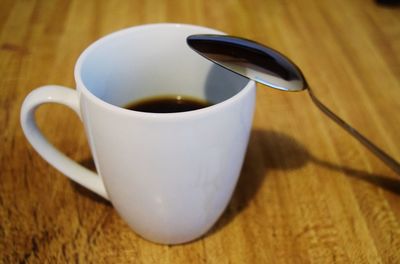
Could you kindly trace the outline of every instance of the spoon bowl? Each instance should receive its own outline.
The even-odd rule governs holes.
[[[300,91],[306,89],[307,85],[302,73],[295,64],[282,54],[277,51],[258,43],[242,38],[225,35],[192,35],[187,38],[187,42],[189,46],[201,55],[219,65],[229,70],[265,85],[278,89],[286,91]]]

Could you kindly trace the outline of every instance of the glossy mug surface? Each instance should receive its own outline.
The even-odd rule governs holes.
[[[219,31],[198,26],[179,24],[149,24],[125,29],[101,38],[86,49],[79,58],[75,67],[76,90],[54,85],[45,86],[34,90],[26,97],[21,110],[21,123],[26,137],[39,154],[51,164],[71,179],[109,200],[121,216],[135,232],[147,239],[157,243],[174,244],[188,242],[205,234],[217,220],[229,202],[241,170],[251,128],[255,99],[255,83],[221,68],[201,57],[186,45],[186,36],[201,33],[223,34]],[[99,176],[83,167],[60,152],[51,145],[36,126],[34,115],[36,108],[44,103],[58,103],[66,105],[75,111],[82,120]],[[164,94],[183,94],[213,102],[212,106],[192,111],[176,113],[150,113],[127,110],[121,107],[135,100]]]

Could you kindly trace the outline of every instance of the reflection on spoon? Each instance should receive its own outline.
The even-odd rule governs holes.
[[[206,35],[200,34],[187,37],[187,43],[190,47],[201,55],[215,63],[233,72],[270,87],[286,91],[296,91],[307,90],[312,100],[319,109],[358,140],[374,154],[400,175],[400,164],[378,147],[335,114],[317,99],[311,89],[308,85],[300,69],[284,55],[270,48],[256,42],[250,40],[232,36],[224,35]]]

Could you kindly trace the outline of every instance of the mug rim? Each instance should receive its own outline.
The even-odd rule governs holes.
[[[164,28],[173,27],[173,28],[184,27],[197,28],[203,30],[207,30],[216,34],[226,34],[224,32],[214,29],[197,25],[176,23],[153,23],[151,24],[145,24],[126,28],[115,31],[98,39],[88,46],[80,55],[75,65],[74,73],[78,94],[82,93],[98,106],[120,114],[127,115],[145,117],[161,118],[190,117],[194,115],[206,114],[214,111],[231,104],[243,97],[256,85],[254,81],[249,79],[245,86],[237,93],[229,98],[220,102],[204,108],[183,112],[161,113],[156,113],[137,111],[126,109],[122,107],[111,104],[101,99],[92,93],[86,86],[82,80],[81,71],[83,63],[91,51],[98,46],[103,44],[105,42],[118,37],[128,32],[142,30],[154,27],[166,27]]]

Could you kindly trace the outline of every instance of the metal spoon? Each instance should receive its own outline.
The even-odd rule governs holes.
[[[201,55],[215,63],[233,72],[270,87],[286,91],[296,91],[307,90],[312,100],[319,109],[348,132],[385,163],[398,174],[400,175],[400,164],[395,160],[348,124],[330,110],[318,100],[309,86],[299,68],[285,56],[275,50],[253,41],[237,37],[225,35],[201,35],[192,35],[187,38],[187,44],[194,50]]]

